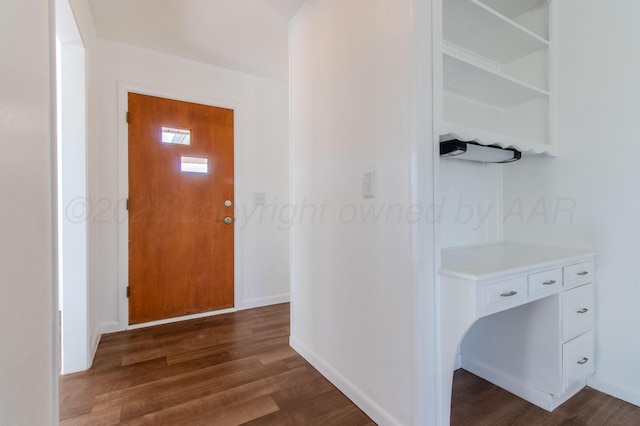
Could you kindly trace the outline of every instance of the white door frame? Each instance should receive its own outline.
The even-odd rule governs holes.
[[[241,131],[244,127],[245,117],[242,106],[239,102],[174,92],[169,90],[155,88],[123,82],[118,82],[118,199],[115,203],[118,214],[118,283],[119,329],[124,330],[208,316],[236,311],[241,304],[242,298],[242,246],[241,229],[234,225],[234,307],[225,309],[129,326],[129,307],[127,295],[127,289],[129,276],[128,263],[128,244],[129,238],[127,202],[128,195],[128,125],[126,121],[126,113],[128,109],[128,92],[147,95],[229,109],[234,110],[234,203],[242,199],[242,178],[243,174],[242,159],[243,136]]]

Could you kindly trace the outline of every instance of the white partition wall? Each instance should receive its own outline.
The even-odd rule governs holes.
[[[61,315],[60,334],[61,373],[66,374],[85,370],[91,365],[93,354],[90,342],[88,260],[88,224],[86,220],[87,180],[87,151],[86,66],[85,49],[69,4],[66,0],[57,0],[56,5],[56,35],[59,41],[58,69],[57,78],[58,85],[57,100],[58,143],[57,150],[58,169],[57,173],[58,221],[58,292]]]
[[[53,124],[55,107],[51,102],[55,83],[52,65],[55,53],[53,27],[50,22],[51,4],[46,1],[25,2],[18,0],[3,1],[3,10],[0,16],[0,56],[4,59],[0,70],[0,196],[0,287],[2,291],[0,298],[0,425],[57,425],[57,405],[56,396],[57,376],[55,349],[53,264],[52,257],[53,243],[52,154],[55,150]]]
[[[292,203],[298,209],[292,237],[292,346],[380,425],[433,424],[434,400],[428,384],[433,382],[433,304],[433,224],[428,211],[433,201],[433,181],[429,70],[428,20],[430,8],[426,3],[406,0],[308,0],[291,22],[291,115]]]

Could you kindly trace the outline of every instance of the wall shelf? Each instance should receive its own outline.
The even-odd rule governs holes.
[[[503,15],[511,19],[515,19],[519,16],[539,7],[544,6],[547,2],[547,0],[521,0],[517,1],[511,0],[479,0],[485,5]]]
[[[549,46],[549,42],[516,22],[494,10],[478,0],[445,0],[443,4],[444,21],[443,36],[444,40],[476,53],[489,60],[502,64],[506,64]]]
[[[552,73],[554,62],[552,56],[555,48],[554,29],[555,3],[544,0],[440,0],[442,5],[442,37],[440,41],[440,61],[434,63],[441,68],[434,73],[441,78],[440,93],[435,94],[443,106],[437,123],[439,135],[484,144],[515,148],[526,153],[557,155],[556,140],[554,77]]]
[[[444,75],[444,90],[448,91],[497,108],[507,108],[537,99],[548,97],[548,92],[537,88],[485,67],[481,67],[465,60],[461,56],[450,51],[445,51],[443,59]]]

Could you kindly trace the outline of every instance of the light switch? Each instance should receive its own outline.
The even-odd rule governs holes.
[[[363,198],[375,198],[375,171],[364,172],[363,183]]]
[[[257,192],[253,194],[253,204],[256,205],[265,205],[266,203],[266,194],[262,192]]]

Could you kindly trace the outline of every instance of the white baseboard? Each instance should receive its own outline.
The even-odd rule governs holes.
[[[285,293],[285,294],[263,297],[259,298],[245,299],[241,302],[241,306],[237,309],[242,310],[265,306],[277,304],[290,302],[290,293]]]
[[[462,356],[459,350],[456,355],[454,367],[454,370],[458,370],[458,369],[462,368]]]
[[[383,426],[401,426],[402,424],[389,413],[369,397],[359,388],[346,378],[312,350],[291,335],[290,340],[290,346],[304,358],[326,378],[333,384],[373,420],[377,424]]]
[[[132,330],[154,326],[168,324],[177,322],[190,320],[225,314],[234,312],[237,310],[234,308],[230,308],[226,309],[223,309],[195,314],[165,319],[132,325],[127,326],[126,330]],[[117,331],[123,331],[121,330],[114,330]]]
[[[88,357],[88,369],[92,366],[102,334],[120,331],[120,324],[116,321],[112,321],[99,324],[95,333],[93,334],[91,339]]]
[[[99,324],[98,327],[98,339],[103,334],[111,333],[114,332],[121,331],[119,323],[116,321],[110,321],[112,322],[107,322]]]
[[[622,385],[613,381],[603,378],[597,374],[588,379],[587,385],[599,391],[640,407],[640,391],[638,388],[634,388]]]
[[[90,347],[89,349],[90,351],[88,355],[88,368],[91,368],[92,365],[95,357],[101,336],[101,333],[96,332],[92,337],[92,341],[90,343]]]
[[[561,395],[555,396],[538,388],[532,386],[513,376],[475,359],[466,356],[462,353],[462,368],[486,380],[535,405],[548,411],[552,411],[572,397],[586,385],[586,380],[582,380],[572,385]]]
[[[261,298],[247,299],[241,302],[240,306],[225,309],[171,318],[127,326],[125,330],[130,330],[172,323],[176,322],[207,317],[235,312],[239,310],[243,310],[282,303],[290,302],[290,293],[285,294],[270,296]],[[100,325],[100,334],[118,331],[124,331],[117,322],[111,322]]]

